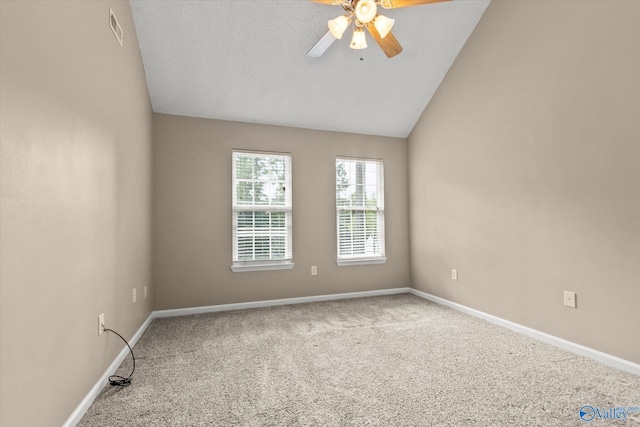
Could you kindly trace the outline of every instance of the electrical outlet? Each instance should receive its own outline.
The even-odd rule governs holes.
[[[147,287],[148,286],[144,286],[143,291],[144,289],[144,298],[146,299],[148,294]]]
[[[137,296],[136,295],[136,288],[133,288],[133,303],[136,303]]]
[[[101,335],[104,331],[104,321],[105,323],[104,317],[104,313],[103,313],[98,316],[98,335]]]
[[[120,45],[123,46],[123,31],[112,9],[110,7],[110,16],[109,20],[110,26]]]
[[[564,305],[568,307],[575,308],[576,308],[576,293],[574,292],[568,291],[564,291]]]
[[[458,280],[458,273],[457,269],[452,269],[451,272],[451,276],[452,280]]]
[[[317,266],[311,266],[311,275],[313,276],[317,275]]]

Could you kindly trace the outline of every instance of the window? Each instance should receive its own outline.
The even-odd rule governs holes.
[[[292,226],[291,156],[286,154],[264,153],[233,151],[233,187],[232,192],[233,204],[233,272],[278,269],[288,269],[293,267],[292,258]]]
[[[362,160],[338,158],[336,162],[337,251],[337,265],[370,264],[386,262],[385,254],[384,219],[383,162],[375,160]]]

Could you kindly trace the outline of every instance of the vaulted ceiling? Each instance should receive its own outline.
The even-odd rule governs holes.
[[[153,109],[157,112],[187,116],[406,138],[481,17],[490,0],[460,0],[381,11],[385,16],[395,19],[393,33],[405,50],[389,60],[368,33],[368,48],[361,51],[349,49],[350,29],[319,58],[311,58],[305,54],[327,30],[327,21],[344,13],[341,7],[316,3],[305,0],[130,0]]]

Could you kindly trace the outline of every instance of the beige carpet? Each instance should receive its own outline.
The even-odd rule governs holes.
[[[584,417],[595,416],[588,426],[640,425],[640,412],[625,413],[626,419],[598,419],[605,409],[640,406],[640,378],[559,349],[506,329],[407,294],[391,296],[346,300],[159,319],[155,319],[134,348],[137,361],[133,384],[126,388],[106,386],[79,424],[85,426],[366,426],[578,426],[587,424],[580,417],[580,408],[587,405],[602,412],[596,414],[586,407]],[[129,357],[117,372],[126,376],[131,368]]]

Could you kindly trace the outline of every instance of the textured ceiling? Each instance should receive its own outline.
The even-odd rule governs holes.
[[[403,137],[408,135],[482,15],[490,0],[462,0],[382,11],[384,15],[396,20],[393,32],[405,51],[389,60],[367,33],[368,48],[362,51],[364,60],[360,61],[360,51],[349,49],[350,29],[319,58],[308,57],[306,53],[327,30],[327,21],[343,13],[341,7],[314,3],[309,0],[179,0],[130,0],[154,112],[189,116],[386,136]]]

